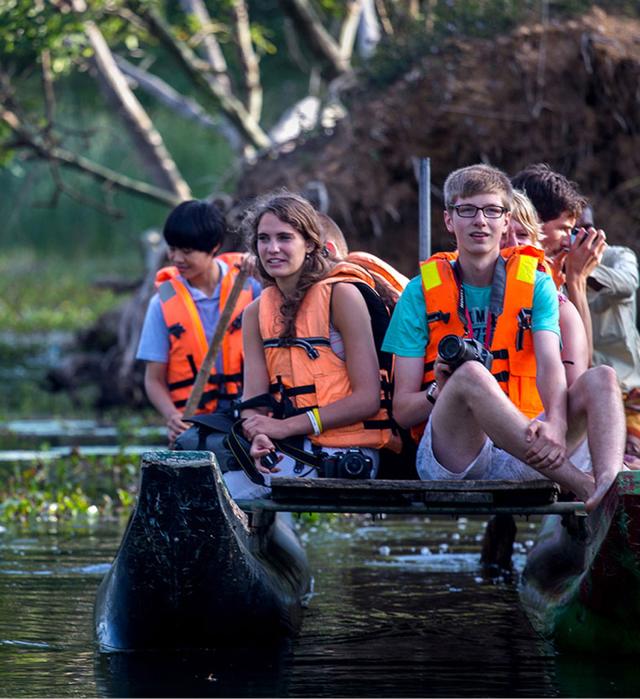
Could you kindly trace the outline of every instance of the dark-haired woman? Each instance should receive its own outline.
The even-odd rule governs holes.
[[[161,269],[156,276],[157,292],[150,301],[143,327],[136,358],[146,361],[145,390],[150,401],[166,421],[170,446],[189,425],[182,420],[183,411],[238,270],[232,256],[216,256],[223,242],[226,231],[224,218],[215,205],[206,201],[191,200],[182,203],[169,214],[163,230],[171,266]],[[241,332],[235,322],[231,324],[225,336],[222,349],[204,393],[197,412],[208,412],[229,407],[232,399],[237,398],[241,391],[242,359]],[[248,279],[233,312],[232,319],[236,319],[246,305],[260,294],[260,285],[255,279]]]
[[[250,250],[257,256],[257,266],[264,283],[263,295],[245,309],[243,324],[245,363],[243,400],[269,393],[282,404],[286,417],[275,418],[265,409],[243,410],[245,437],[251,441],[251,455],[261,473],[283,476],[318,475],[310,469],[302,471],[289,456],[275,455],[281,460],[270,469],[261,458],[276,450],[272,440],[303,437],[305,451],[329,454],[353,448],[371,462],[373,478],[378,464],[378,449],[388,445],[392,438],[387,414],[380,409],[380,372],[368,309],[358,285],[374,286],[371,277],[358,266],[330,260],[322,243],[318,215],[312,205],[302,197],[285,192],[260,200],[246,219]],[[224,475],[234,497],[246,497],[256,493],[256,487],[239,471]]]

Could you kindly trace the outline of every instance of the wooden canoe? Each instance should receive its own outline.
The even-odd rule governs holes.
[[[521,599],[534,627],[560,650],[616,655],[640,653],[640,471],[622,472],[597,509],[590,515],[580,514],[545,517],[540,534],[527,559],[521,586]]]
[[[574,513],[584,507],[581,503],[558,502],[559,487],[547,480],[519,483],[496,481],[413,481],[273,478],[270,497],[234,502],[230,497],[212,453],[199,451],[159,451],[143,453],[138,500],[111,567],[98,588],[95,605],[95,635],[101,651],[200,649],[252,644],[263,638],[273,644],[296,633],[301,625],[303,599],[311,584],[305,552],[280,512],[353,512],[409,514],[519,514]]]
[[[230,498],[212,454],[208,452],[160,451],[143,454],[138,500],[116,556],[97,593],[94,614],[96,640],[101,651],[119,651],[225,647],[237,641],[244,643],[264,638],[270,641],[295,634],[301,623],[302,611],[301,602],[310,585],[310,575],[305,553],[292,529],[283,522],[283,516],[270,512],[245,514]]]

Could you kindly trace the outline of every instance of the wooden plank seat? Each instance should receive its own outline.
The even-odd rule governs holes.
[[[560,488],[554,483],[544,480],[536,480],[525,482],[497,481],[435,481],[405,480],[360,480],[338,479],[274,478],[271,484],[272,489],[271,500],[282,504],[286,502],[313,504],[346,504],[401,506],[418,504],[471,506],[475,505],[514,506],[542,506],[557,502]]]
[[[247,512],[265,511],[280,512],[357,512],[376,514],[445,514],[454,516],[466,514],[514,514],[518,515],[583,513],[584,502],[559,502],[560,489],[556,484],[545,480],[519,482],[511,481],[486,481],[352,480],[333,478],[272,478],[271,493],[265,497],[248,500],[238,500],[237,505]]]

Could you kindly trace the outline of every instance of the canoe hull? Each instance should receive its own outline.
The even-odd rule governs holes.
[[[640,554],[640,472],[626,472],[621,474],[599,507],[590,516],[550,517],[545,518],[538,540],[529,554],[523,575],[520,596],[534,627],[544,636],[553,640],[558,649],[589,653],[640,654]]]
[[[95,607],[95,634],[101,650],[110,651],[180,648],[208,648],[256,638],[277,639],[295,634],[300,627],[302,615],[301,599],[309,589],[310,577],[305,554],[295,534],[279,517],[269,513],[248,517],[230,499],[217,467],[208,452],[157,452],[143,455],[138,501],[112,566],[99,587]]]

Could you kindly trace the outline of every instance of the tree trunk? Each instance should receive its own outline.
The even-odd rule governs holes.
[[[181,199],[189,199],[191,195],[190,188],[180,174],[171,156],[165,147],[161,136],[154,127],[151,120],[129,87],[124,76],[118,67],[111,51],[98,27],[92,22],[85,22],[84,29],[94,51],[94,64],[97,70],[100,82],[110,102],[115,106],[123,120],[148,173],[157,185],[176,194]]]

